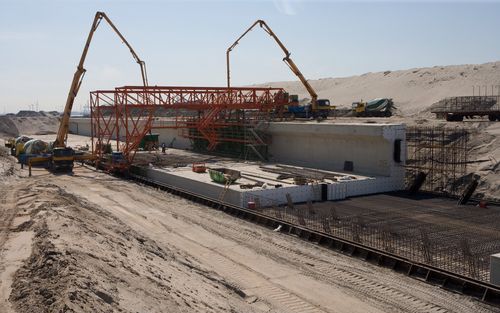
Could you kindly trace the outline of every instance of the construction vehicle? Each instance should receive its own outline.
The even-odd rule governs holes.
[[[388,117],[392,116],[392,111],[394,107],[393,100],[388,98],[379,98],[366,102],[362,100],[359,102],[353,102],[352,106],[353,114],[357,117]]]
[[[317,107],[316,112],[313,108],[312,104],[309,103],[304,105],[288,105],[288,113],[293,116],[297,118],[322,118],[326,119],[330,114],[332,110],[329,100],[325,99],[316,99]]]
[[[466,119],[472,119],[476,117],[487,117],[489,121],[500,121],[500,96],[459,96],[457,97],[451,97],[443,99],[438,102],[433,104],[431,108],[431,113],[435,113],[437,118],[442,118],[449,122],[460,122]]]
[[[75,160],[89,159],[93,157],[89,155],[80,155],[75,153],[71,147],[66,146],[68,133],[70,116],[74,102],[79,90],[86,71],[84,67],[84,63],[94,34],[103,18],[127,47],[135,60],[140,66],[141,73],[144,86],[148,85],[145,62],[140,59],[131,46],[104,12],[97,12],[92,25],[78,65],[71,84],[68,94],[64,110],[59,127],[56,139],[53,145],[52,156],[50,161],[52,168],[71,171]]]
[[[128,170],[128,165],[127,161],[124,157],[123,152],[119,151],[115,151],[105,155],[104,159],[99,160],[98,167],[105,170],[110,173],[119,174],[127,174]]]
[[[66,145],[69,127],[69,122],[74,101],[80,88],[86,71],[84,67],[85,60],[94,34],[103,19],[105,20],[126,46],[127,46],[133,57],[140,67],[144,87],[148,85],[145,62],[139,58],[131,46],[104,12],[96,12],[95,16],[81,56],[69,90],[63,114],[62,115],[56,139],[50,146],[49,153],[41,155],[27,155],[20,157],[21,164],[28,164],[31,177],[31,169],[32,165],[45,163],[51,170],[72,171],[74,166],[75,161],[95,160],[95,156],[91,154],[87,154],[77,151]],[[116,156],[110,156],[110,162],[104,160],[103,164],[112,164],[111,168],[119,167],[120,168],[127,168],[123,164],[125,160]],[[22,147],[16,147],[16,155],[22,153]]]
[[[4,144],[6,148],[11,148],[15,147],[15,138],[9,138],[7,139],[6,139]]]
[[[311,98],[310,103],[302,106],[298,106],[298,97],[295,96],[289,107],[289,113],[297,117],[302,117],[327,118],[331,111],[335,109],[335,107],[331,106],[329,100],[325,99],[319,99],[317,94],[311,85],[303,75],[294,62],[290,57],[291,54],[281,41],[266,23],[264,20],[257,20],[226,50],[227,74],[227,85],[230,89],[230,53],[237,45],[241,39],[257,25],[258,25],[267,33],[272,37],[283,51],[285,55],[283,60],[293,73],[297,76],[308,92]]]
[[[141,140],[138,147],[139,150],[147,151],[151,151],[155,150],[159,148],[159,134],[156,134],[151,133],[144,135],[144,136]]]
[[[15,138],[7,138],[4,143],[5,147],[9,149],[12,156],[15,156],[15,150],[16,152],[15,145]]]
[[[75,151],[70,147],[55,147],[52,151],[52,156],[50,162],[50,168],[55,171],[72,171],[74,166],[75,155]]]

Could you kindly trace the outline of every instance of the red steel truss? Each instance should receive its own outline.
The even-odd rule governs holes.
[[[92,131],[92,150],[101,158],[105,152],[102,148],[114,140],[116,144],[115,150],[122,151],[130,165],[142,138],[154,128],[175,128],[183,130],[181,134],[186,137],[204,139],[208,142],[208,150],[212,150],[219,144],[223,142],[240,142],[246,144],[262,140],[233,134],[229,132],[222,132],[221,129],[234,129],[238,127],[252,127],[260,122],[281,116],[285,107],[289,102],[288,94],[282,88],[232,88],[210,87],[125,86],[109,90],[103,90],[91,92],[90,102]],[[168,116],[173,123],[166,126],[153,125],[153,119],[157,116]]]

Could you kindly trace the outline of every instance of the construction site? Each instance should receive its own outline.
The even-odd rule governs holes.
[[[500,133],[499,98],[491,87],[491,94],[446,96],[446,86],[438,85],[434,100],[424,99],[426,107],[414,115],[407,104],[415,98],[410,92],[407,100],[389,91],[368,102],[352,97],[349,103],[334,102],[327,92],[317,94],[319,81],[309,81],[292,59],[290,51],[265,21],[257,20],[226,48],[226,87],[164,86],[149,82],[145,64],[106,13],[97,11],[71,83],[63,113],[26,111],[0,117],[0,312],[460,312],[500,312],[500,145],[497,138]],[[100,23],[107,23],[130,52],[140,71],[141,85],[108,86],[89,92],[87,115],[71,115],[84,77],[87,54]],[[261,32],[281,49],[283,61],[298,80],[292,83],[245,86],[232,86],[231,54],[250,31]],[[458,68],[411,69],[402,74],[397,72],[370,73],[374,85],[390,75],[436,80],[442,71],[470,73]],[[491,71],[499,81],[498,62],[471,71]],[[341,81],[330,85],[342,90]]]

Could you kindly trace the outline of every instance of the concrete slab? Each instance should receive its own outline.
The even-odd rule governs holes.
[[[282,205],[287,203],[287,193],[291,196],[294,203],[301,203],[309,201],[320,201],[324,197],[321,185],[326,185],[326,200],[339,200],[347,197],[365,194],[370,194],[391,191],[397,189],[399,182],[388,177],[376,176],[367,176],[342,172],[326,171],[321,171],[322,175],[327,176],[327,178],[301,185],[297,185],[292,178],[281,179],[279,172],[284,166],[289,170],[306,171],[318,171],[301,167],[285,166],[279,164],[261,164],[253,162],[223,161],[209,163],[208,168],[227,168],[241,172],[242,178],[229,187],[223,196],[223,201],[237,206],[248,207],[249,202],[259,201],[262,206]],[[212,181],[208,173],[194,173],[189,165],[182,167],[157,167],[152,165],[142,168],[142,174],[156,181],[175,186],[185,190],[218,200],[223,193],[224,185]],[[258,182],[261,186],[248,187],[253,184],[254,186]]]
[[[316,201],[322,199],[331,200],[345,199],[347,197],[401,190],[404,186],[406,151],[405,125],[399,124],[335,123],[299,122],[270,122],[267,130],[273,140],[268,147],[271,163],[265,165],[269,169],[265,171],[259,164],[239,161],[219,161],[210,163],[211,168],[224,167],[241,171],[244,177],[236,184],[230,187],[224,198],[226,202],[245,207],[251,202],[258,198],[263,206],[286,204],[286,194],[291,195],[294,202]],[[148,177],[172,185],[213,198],[218,199],[224,187],[211,181],[208,174],[199,174],[192,172],[189,163],[196,162],[194,158],[190,158],[188,151],[170,153],[174,149],[169,149],[170,161],[166,159],[160,166],[148,167],[144,170]],[[279,170],[280,163],[294,167],[298,170],[326,174],[331,178],[320,181],[326,185],[326,190],[317,184],[297,185],[290,179],[278,179],[278,174],[269,172],[270,167]],[[177,130],[165,128],[153,130],[160,133],[159,141],[183,150],[189,148],[189,140],[179,136]],[[90,135],[90,119],[71,119],[70,129],[77,133]],[[165,127],[172,126],[174,121],[162,118],[154,121],[154,127]],[[264,186],[245,189],[241,188],[242,185],[254,184],[257,180]],[[178,160],[189,165],[184,168],[171,166]],[[346,161],[353,166],[347,173]],[[180,158],[175,159],[174,154],[179,154]],[[141,152],[135,157],[138,161]],[[205,155],[205,159],[212,158]],[[163,165],[171,163],[169,167]]]

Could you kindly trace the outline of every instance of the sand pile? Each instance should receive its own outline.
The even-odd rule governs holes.
[[[351,108],[352,102],[377,98],[393,98],[395,105],[403,115],[412,115],[426,110],[434,103],[446,97],[473,95],[473,86],[476,86],[474,92],[477,96],[481,85],[481,94],[484,95],[487,88],[487,95],[492,95],[492,87],[495,95],[499,94],[500,88],[495,86],[500,86],[500,61],[478,65],[466,65],[438,66],[395,71],[390,71],[362,74],[364,75],[339,78],[328,78],[310,81],[320,98],[330,99],[333,104],[339,107],[347,107]],[[276,82],[261,84],[265,86],[281,87],[293,94],[298,94],[300,98],[309,97],[308,93],[299,81]]]
[[[59,118],[50,114],[46,116],[40,115],[30,117],[32,116],[14,116],[10,115],[6,116],[0,116],[0,135],[7,137],[13,137],[17,136],[21,134],[30,135],[37,135],[52,134],[56,133],[59,125]],[[25,113],[20,114],[24,115]]]
[[[15,164],[14,159],[10,157],[10,151],[6,148],[0,146],[0,176],[3,180],[6,177],[14,175],[15,169]]]
[[[0,116],[0,134],[4,134],[2,135],[7,136],[13,137],[19,135],[19,131],[16,126],[11,117],[7,116]]]
[[[16,232],[33,232],[31,254],[14,275],[9,300],[15,312],[162,312],[260,312],[245,301],[243,292],[219,275],[207,268],[189,255],[173,247],[160,244],[129,226],[108,211],[93,203],[67,192],[58,186],[43,179],[30,181],[17,191],[16,208],[25,214],[25,222],[12,229]]]
[[[41,112],[26,110],[21,110],[15,115],[18,117],[35,117],[44,116]]]

